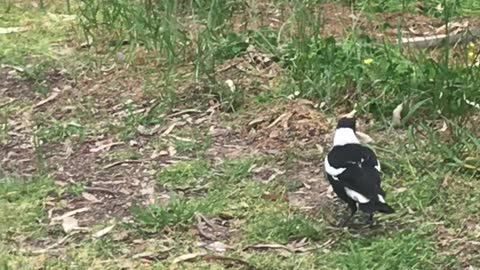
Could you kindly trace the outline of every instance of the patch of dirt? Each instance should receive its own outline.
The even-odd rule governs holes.
[[[300,99],[294,100],[280,101],[272,105],[268,105],[268,108],[263,108],[254,114],[250,114],[247,119],[243,119],[243,123],[239,124],[241,136],[249,139],[258,149],[274,149],[283,150],[287,145],[296,144],[296,147],[309,147],[326,143],[325,137],[331,130],[329,122],[326,117],[315,108],[316,104],[308,100]]]
[[[469,232],[480,231],[480,228],[474,220],[467,221],[466,219],[464,229],[458,232],[448,228],[443,224],[437,225],[437,244],[440,250],[442,250],[444,254],[456,257],[460,262],[465,269],[472,269],[473,265],[478,265],[480,262],[478,259],[480,255],[480,242],[475,239],[472,239],[472,236],[468,236]]]
[[[398,37],[397,29],[399,24],[402,37],[409,37],[426,36],[440,34],[444,34],[442,19],[425,16],[420,13],[415,14],[396,12],[365,13],[360,10],[354,10],[351,6],[338,3],[320,3],[318,4],[310,4],[309,9],[315,16],[314,20],[319,20],[322,36],[331,36],[341,39],[347,37],[352,28],[358,29],[360,33],[365,34],[373,38],[381,40],[386,39],[392,42],[396,41]],[[252,12],[244,12],[234,16],[235,24],[238,31],[249,29],[259,29],[267,27],[278,29],[285,27],[284,31],[284,35],[288,35],[298,33],[301,26],[295,24],[291,19],[295,12],[295,8],[293,4],[285,4],[278,6],[278,4],[267,3],[260,1],[249,8]],[[466,23],[471,26],[478,25],[479,21],[477,17],[458,17],[449,23],[463,25]],[[312,29],[303,29],[308,32]]]

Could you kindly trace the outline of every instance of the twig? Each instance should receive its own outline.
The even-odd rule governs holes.
[[[14,98],[2,104],[0,104],[0,109],[7,106],[11,104],[17,100],[18,99]]]
[[[108,189],[99,187],[85,187],[85,191],[93,192],[97,191],[95,192],[101,192],[106,193],[110,195],[114,196],[118,195],[116,193]]]
[[[195,259],[201,258],[207,261],[212,261],[216,260],[225,261],[235,262],[246,266],[250,269],[256,269],[255,267],[246,261],[242,259],[229,257],[213,254],[209,254],[205,252],[198,252],[200,253],[195,253],[187,254],[180,256],[174,259],[170,267],[171,270],[176,269],[176,265],[182,262],[189,261],[191,261]]]
[[[99,147],[91,148],[89,151],[93,153],[98,152],[99,152],[105,149],[109,150],[111,147],[119,145],[123,145],[125,143],[121,142],[113,142],[108,144],[97,146]]]
[[[476,28],[469,31],[465,31],[453,35],[449,35],[443,34],[430,36],[407,38],[403,38],[400,42],[401,45],[406,45],[410,47],[417,48],[423,48],[436,47],[442,44],[443,41],[448,38],[449,44],[456,44],[460,42],[468,42],[480,37],[480,28]]]
[[[199,217],[208,225],[213,229],[217,228],[217,225],[210,220],[206,218],[206,217],[201,214],[198,214],[198,218]]]
[[[2,64],[1,67],[4,68],[10,68],[16,71],[22,73],[26,71],[22,68],[17,66]]]
[[[174,123],[172,124],[163,132],[162,133],[160,136],[160,137],[165,136],[169,134],[170,134],[177,124],[178,123]]]
[[[178,116],[185,114],[194,113],[200,113],[203,111],[196,109],[185,109],[187,110],[178,111],[180,112],[173,113],[167,116],[168,117],[170,118]]]
[[[207,239],[211,240],[215,240],[215,236],[204,231],[204,229],[202,223],[202,219],[200,215],[197,215],[197,226],[196,226],[198,231],[200,235]]]
[[[130,163],[142,163],[148,161],[146,160],[121,160],[123,161],[118,161],[107,165],[103,167],[103,170],[109,169],[116,166],[123,164]]]
[[[35,105],[34,105],[33,109],[36,109],[52,101],[57,98],[60,93],[59,89],[54,89],[53,93],[45,99],[39,102]]]
[[[83,212],[88,211],[91,209],[87,207],[82,208],[78,209],[68,212],[61,216],[52,218],[51,221],[60,221],[68,217],[75,215],[75,214]]]
[[[229,261],[238,263],[246,266],[250,268],[251,269],[255,269],[255,267],[246,261],[242,259],[229,257],[224,256],[220,255],[212,254],[207,255],[203,256],[204,259],[208,261],[215,260]]]
[[[293,113],[284,113],[282,114],[269,125],[267,126],[267,130],[268,129],[274,126],[279,123],[282,119],[286,117],[290,118],[292,114]]]
[[[255,249],[282,249],[290,252],[294,254],[295,250],[287,246],[279,244],[255,244],[257,245],[252,245],[244,247],[242,250]]]

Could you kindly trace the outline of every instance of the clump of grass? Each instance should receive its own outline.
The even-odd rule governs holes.
[[[203,184],[201,183],[208,179],[207,178],[211,177],[210,168],[209,164],[205,161],[199,160],[198,161],[184,162],[175,164],[160,171],[156,178],[157,178],[157,183],[162,186],[171,188],[190,187],[198,186]]]
[[[46,218],[46,214],[43,202],[48,195],[52,195],[58,192],[53,182],[50,178],[43,176],[29,178],[5,177],[1,179],[2,183],[0,187],[0,238],[3,242],[13,237],[21,235],[34,238],[43,234],[45,229],[41,221]]]
[[[82,125],[76,120],[74,119],[68,122],[64,122],[56,120],[53,120],[50,125],[44,122],[38,127],[36,131],[36,135],[40,140],[44,140],[48,142],[54,142],[63,141],[68,138],[77,137],[81,140],[85,139],[86,133],[83,125]]]

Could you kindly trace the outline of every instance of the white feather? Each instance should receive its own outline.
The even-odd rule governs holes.
[[[386,203],[384,197],[382,195],[378,194],[378,198],[381,203]]]
[[[344,187],[345,191],[346,191],[347,195],[355,201],[362,204],[367,203],[370,201],[370,200],[363,195],[353,190],[346,187]]]
[[[335,132],[333,144],[335,146],[340,146],[348,144],[358,144],[360,143],[352,128],[337,128]]]
[[[345,168],[335,168],[330,165],[328,161],[328,156],[327,156],[324,163],[325,171],[336,180],[338,180],[337,176],[344,172],[347,169]]]

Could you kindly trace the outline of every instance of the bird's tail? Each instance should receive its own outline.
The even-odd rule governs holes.
[[[395,211],[392,207],[385,203],[379,202],[377,202],[376,207],[377,208],[376,210],[382,213],[389,214],[395,213]]]

